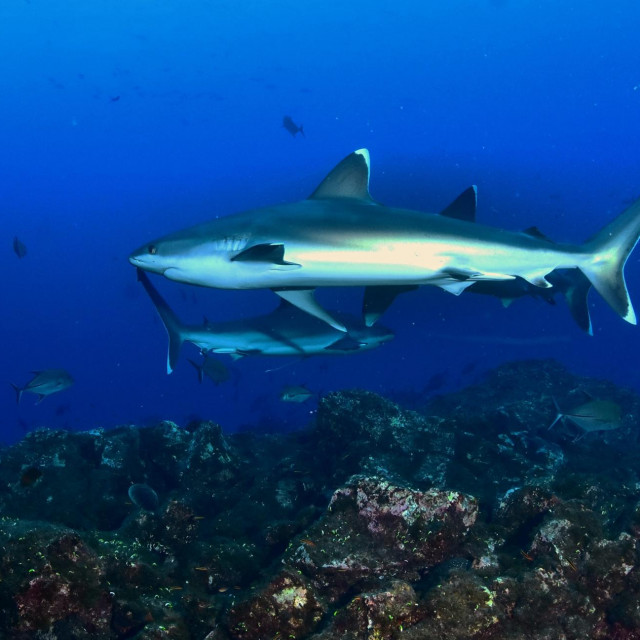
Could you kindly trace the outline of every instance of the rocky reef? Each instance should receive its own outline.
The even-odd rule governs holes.
[[[545,639],[640,639],[640,534],[639,397],[607,382],[576,377],[552,361],[529,361],[501,366],[472,388],[435,399],[412,412],[372,393],[354,390],[332,393],[321,400],[314,425],[288,434],[225,434],[216,424],[201,422],[180,427],[172,423],[75,433],[42,429],[28,434],[22,442],[0,452],[0,637],[17,640],[130,639],[220,640]],[[619,429],[580,435],[568,421],[548,430],[559,406],[576,406],[589,397],[617,403],[624,417]],[[133,486],[150,497],[135,504],[127,491]]]

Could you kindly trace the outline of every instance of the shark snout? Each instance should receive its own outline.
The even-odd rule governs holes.
[[[141,247],[130,254],[129,261],[133,266],[158,273],[164,273],[165,265],[161,264],[155,245],[151,244],[146,244]]]

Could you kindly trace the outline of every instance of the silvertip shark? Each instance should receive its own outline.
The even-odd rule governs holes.
[[[246,356],[262,355],[267,356],[283,356],[340,355],[373,349],[392,339],[395,335],[383,326],[366,327],[356,319],[343,314],[337,315],[349,329],[346,334],[305,313],[283,300],[278,308],[267,314],[247,319],[214,323],[209,321],[197,326],[183,324],[154,286],[144,271],[138,270],[138,277],[152,301],[168,333],[169,343],[167,362],[167,374],[172,372],[177,362],[182,344],[188,342],[194,344],[205,354],[227,354],[236,359]]]
[[[366,286],[373,320],[398,292],[420,285],[435,285],[457,295],[475,283],[485,281],[499,282],[521,278],[535,287],[548,288],[553,285],[545,278],[556,269],[579,269],[608,304],[626,321],[636,325],[636,317],[625,283],[624,266],[640,235],[640,199],[582,245],[555,243],[533,235],[486,226],[450,215],[437,215],[385,206],[373,200],[369,192],[370,161],[367,149],[357,150],[341,161],[306,200],[236,213],[165,236],[142,246],[128,257],[133,265],[183,283],[226,289],[270,288],[281,297],[343,332],[347,327],[318,304],[313,295],[316,287],[337,286]],[[381,304],[374,303],[379,294]]]

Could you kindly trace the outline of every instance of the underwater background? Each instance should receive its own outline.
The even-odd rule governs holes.
[[[200,383],[188,360],[197,356],[196,348],[186,345],[174,374],[166,376],[166,334],[127,257],[141,242],[234,211],[306,198],[338,161],[355,149],[367,146],[372,156],[371,194],[382,203],[437,213],[470,184],[478,185],[478,221],[516,231],[535,225],[555,241],[582,243],[640,194],[640,70],[637,35],[640,6],[631,0],[572,2],[497,0],[453,0],[449,2],[316,2],[145,1],[7,0],[0,8],[0,74],[2,82],[0,260],[3,282],[1,379],[2,441],[11,444],[38,426],[78,429],[170,419],[182,423],[194,416],[216,421],[227,431],[246,429],[284,431],[301,427],[313,418],[315,402],[288,405],[278,399],[284,385],[302,385],[319,394],[352,386],[415,402],[466,385],[500,362],[552,356],[576,374],[604,378],[638,390],[640,375],[634,355],[640,346],[640,331],[617,317],[594,291],[589,298],[595,336],[582,334],[561,299],[555,307],[533,298],[518,300],[505,310],[496,298],[463,294],[459,298],[430,286],[400,297],[381,321],[396,334],[395,340],[369,353],[302,360],[247,358],[228,365],[232,374],[224,384]],[[249,317],[278,306],[271,292],[206,290],[152,278],[182,320],[192,323]],[[73,387],[38,404],[26,395],[18,408],[10,382],[25,385],[32,370],[64,368],[75,378]],[[361,289],[329,289],[318,292],[323,305],[357,313],[361,304]],[[631,298],[640,305],[640,251],[633,252],[625,269]],[[282,125],[284,115],[303,127],[305,135],[291,135]],[[16,235],[28,251],[21,260],[11,248]]]
[[[152,302],[154,286],[184,324],[250,319],[273,311],[280,301],[272,292],[205,289],[171,282],[152,273],[140,283],[127,257],[139,246],[180,229],[243,210],[305,199],[341,159],[364,147],[371,155],[371,196],[386,205],[439,213],[470,185],[478,185],[477,222],[518,232],[535,227],[555,242],[583,243],[640,196],[640,4],[631,1],[449,0],[445,2],[157,0],[4,0],[0,5],[0,266],[2,277],[0,384],[0,640],[582,640],[640,640],[640,372],[637,366],[640,329],[619,318],[595,291],[587,298],[594,335],[580,329],[560,294],[552,304],[528,295],[505,307],[497,297],[449,293],[429,285],[398,297],[379,322],[396,336],[372,351],[300,358],[216,355],[212,380],[193,369],[201,357],[194,344],[184,344],[175,371],[167,376],[167,333]],[[316,295],[326,309],[361,314],[362,288],[322,288]],[[634,250],[625,268],[630,299],[640,306],[640,249]],[[49,378],[66,387],[38,401],[29,381]]]

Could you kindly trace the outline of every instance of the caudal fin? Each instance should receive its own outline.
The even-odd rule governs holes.
[[[591,288],[591,283],[581,270],[577,269],[568,269],[566,270],[557,270],[548,275],[548,279],[553,285],[552,292],[558,290],[564,297],[574,320],[582,330],[590,335],[593,335],[592,325],[588,305],[588,295]]]
[[[10,383],[16,393],[16,401],[18,405],[20,402],[23,389],[12,383]]]
[[[583,245],[585,252],[589,252],[589,258],[580,266],[580,270],[584,273],[594,287],[606,301],[623,319],[632,324],[636,324],[636,316],[628,292],[624,276],[624,267],[640,236],[640,198],[586,243]]]
[[[556,424],[559,421],[564,418],[564,415],[560,410],[559,406],[555,398],[555,397],[552,396],[552,398],[557,414],[553,422],[549,425],[548,430],[552,429]]]
[[[196,369],[198,377],[199,382],[201,385],[204,379],[204,366],[190,359],[189,360],[189,361],[193,366]]]
[[[171,374],[179,357],[180,350],[184,340],[183,335],[183,327],[178,318],[152,284],[144,271],[138,268],[138,279],[142,284],[152,301],[167,331],[169,343],[168,347],[167,366],[167,373]]]

